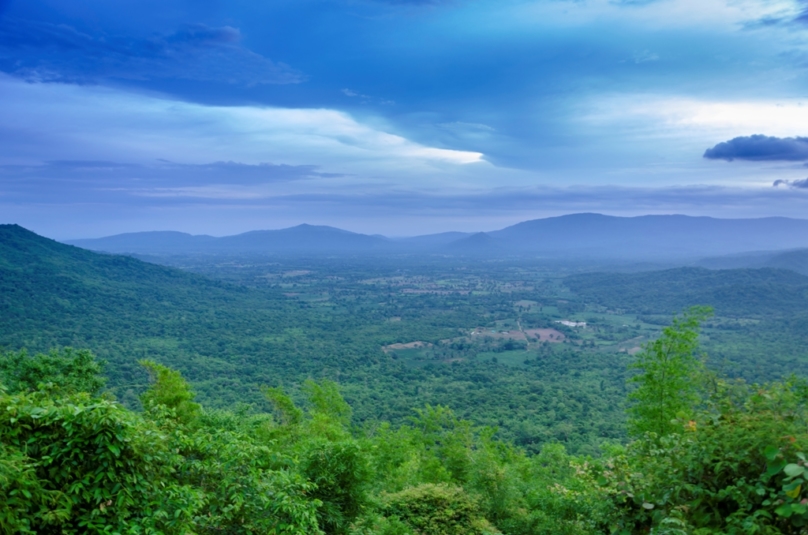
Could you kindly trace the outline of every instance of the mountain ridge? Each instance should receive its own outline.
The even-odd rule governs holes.
[[[703,216],[669,215],[652,215],[621,217],[590,213],[582,213],[524,221],[498,230],[479,233],[448,232],[393,239],[382,236],[357,233],[329,226],[303,224],[284,229],[251,231],[231,236],[216,237],[168,231],[129,233],[93,239],[71,240],[64,242],[97,251],[138,254],[196,253],[337,254],[374,254],[409,253],[475,255],[480,254],[500,254],[618,258],[689,258],[695,261],[703,257],[737,254],[752,251],[778,251],[790,249],[808,248],[808,220],[779,217],[748,219],[721,219]]]

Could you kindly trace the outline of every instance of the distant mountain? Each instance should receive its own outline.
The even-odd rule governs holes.
[[[780,218],[742,219],[721,219],[675,215],[656,215],[632,217],[617,217],[598,214],[574,214],[527,221],[496,231],[475,234],[451,232],[407,238],[389,239],[382,236],[361,234],[325,226],[301,225],[287,229],[255,231],[228,237],[195,236],[176,232],[150,232],[127,234],[88,240],[75,240],[68,243],[89,249],[117,253],[155,254],[186,253],[340,254],[437,253],[455,255],[479,254],[514,255],[538,255],[548,258],[580,258],[694,261],[698,258],[737,254],[752,251],[772,251],[808,247],[808,220]],[[763,267],[747,265],[737,259],[724,267]],[[801,265],[799,259],[782,259],[783,262]]]
[[[194,235],[173,231],[149,231],[145,232],[127,233],[96,239],[73,240],[66,243],[87,249],[116,253],[169,253],[188,250],[203,250],[212,246],[217,239],[211,236],[203,235]]]
[[[402,238],[394,239],[397,244],[416,249],[426,249],[433,248],[436,250],[451,243],[471,235],[471,233],[461,232],[446,232],[442,233]]]
[[[117,253],[162,254],[195,253],[347,253],[378,251],[389,249],[391,241],[384,237],[364,235],[326,226],[318,226],[303,224],[288,229],[252,231],[237,235],[224,237],[198,236],[177,232],[148,232],[124,234],[95,239],[72,240],[66,243],[92,250]]]
[[[689,257],[737,253],[748,251],[783,249],[808,246],[808,221],[787,218],[723,219],[677,215],[654,215],[634,217],[616,217],[597,214],[574,214],[565,216],[528,221],[491,233],[492,237],[508,243],[510,250],[559,255],[570,254],[579,256],[636,258]]]
[[[748,252],[717,256],[713,256],[702,258],[695,262],[695,266],[719,270],[728,269],[759,268],[767,266],[770,259],[779,253],[778,251],[756,251],[754,252]]]
[[[507,244],[492,237],[489,233],[479,232],[452,242],[446,245],[446,252],[476,254],[489,254],[503,251]]]
[[[768,267],[773,267],[792,270],[800,274],[808,275],[808,249],[799,249],[801,250],[787,251],[772,256],[772,257],[767,264]]]
[[[761,268],[765,267],[787,269],[808,276],[808,249],[795,249],[797,250],[759,252],[703,258],[697,262],[698,266],[714,269],[755,268]]]

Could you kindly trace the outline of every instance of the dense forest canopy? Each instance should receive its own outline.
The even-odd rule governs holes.
[[[259,387],[283,385],[298,403],[305,397],[300,385],[308,378],[338,381],[357,422],[387,420],[397,424],[406,421],[414,407],[430,404],[450,407],[461,418],[498,429],[498,436],[536,453],[546,442],[561,441],[570,452],[598,454],[603,440],[623,440],[627,370],[630,355],[656,336],[674,313],[690,305],[709,304],[717,314],[705,323],[701,342],[710,355],[709,366],[748,381],[777,379],[792,373],[806,373],[805,314],[799,306],[806,278],[789,271],[676,269],[656,272],[592,273],[599,265],[519,259],[476,261],[438,257],[350,258],[176,256],[160,258],[165,267],[127,257],[98,254],[50,241],[13,225],[0,227],[0,313],[0,348],[38,352],[66,346],[89,348],[107,363],[108,390],[127,407],[138,408],[149,377],[138,361],[146,358],[179,370],[190,381],[205,406],[223,408],[245,403],[264,411],[270,408]],[[586,327],[568,327],[562,321],[586,322]]]
[[[406,424],[395,426],[382,422],[357,426],[337,384],[327,380],[304,382],[305,404],[297,405],[281,387],[263,389],[272,409],[270,413],[208,409],[195,402],[193,390],[177,371],[150,361],[140,362],[150,373],[152,384],[141,396],[143,411],[132,412],[98,391],[104,381],[96,375],[99,367],[88,352],[67,350],[35,355],[11,352],[0,356],[0,386],[0,409],[0,529],[5,533],[223,533],[437,535],[472,534],[743,533],[802,534],[808,521],[808,468],[804,452],[808,433],[808,382],[798,380],[751,386],[716,376],[701,365],[695,340],[706,312],[694,308],[670,326],[634,360],[636,390],[632,392],[630,442],[608,444],[599,458],[570,455],[560,443],[547,443],[536,455],[494,437],[495,431],[458,418],[445,406],[416,408]]]

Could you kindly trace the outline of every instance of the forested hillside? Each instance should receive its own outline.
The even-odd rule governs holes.
[[[754,269],[710,270],[701,268],[679,268],[670,270],[641,273],[591,273],[574,275],[565,279],[565,283],[578,297],[586,302],[627,310],[638,313],[669,315],[697,303],[709,303],[716,308],[716,313],[721,316],[740,318],[784,318],[805,314],[808,301],[808,277],[788,270],[768,268]]]
[[[126,257],[97,254],[47,240],[16,226],[0,226],[0,305],[4,320],[0,326],[0,346],[10,350],[44,351],[65,346],[89,348],[107,362],[108,390],[129,407],[137,408],[148,377],[136,361],[147,358],[182,371],[206,406],[225,408],[247,403],[248,410],[270,410],[260,386],[284,386],[296,401],[305,398],[301,386],[306,379],[338,381],[358,423],[384,419],[399,425],[425,404],[449,406],[462,419],[497,428],[497,436],[535,453],[547,442],[560,441],[569,451],[599,454],[603,441],[625,439],[626,362],[645,344],[654,338],[672,314],[692,305],[713,305],[718,315],[706,322],[702,339],[712,367],[753,382],[808,372],[804,322],[800,313],[805,278],[787,271],[765,270],[724,271],[686,270],[623,274],[584,274],[585,266],[520,260],[467,262],[439,257],[304,257],[216,256],[161,258],[183,269],[162,267]]]
[[[788,270],[768,268],[756,269],[709,270],[701,268],[681,268],[670,270],[628,274],[608,273],[577,274],[566,278],[564,283],[584,302],[632,314],[647,322],[666,322],[668,316],[690,306],[705,304],[715,307],[716,317],[706,323],[703,344],[711,356],[712,365],[749,381],[756,381],[786,376],[791,373],[808,374],[808,277]]]
[[[543,348],[546,358],[532,360],[526,375],[525,353],[514,364],[496,362],[505,343],[494,340],[475,348],[461,342],[450,342],[497,310],[511,311],[510,295],[504,300],[496,293],[479,302],[446,306],[429,293],[407,295],[403,303],[391,301],[389,293],[375,289],[361,299],[349,292],[336,303],[302,298],[285,285],[260,287],[229,284],[120,256],[101,255],[47,240],[14,225],[2,227],[2,310],[5,320],[0,327],[0,344],[6,348],[41,351],[60,346],[89,347],[108,362],[109,388],[122,402],[138,407],[137,395],[146,387],[146,376],[136,361],[148,357],[181,370],[198,388],[201,399],[212,406],[228,406],[245,401],[266,408],[259,386],[289,384],[294,396],[303,379],[327,377],[342,383],[359,421],[378,417],[400,422],[412,415],[412,407],[430,403],[447,405],[479,423],[501,427],[502,433],[529,446],[560,437],[574,448],[593,448],[602,438],[622,436],[619,400],[623,393],[623,374],[610,364],[622,355],[608,356],[596,365],[567,348]],[[426,339],[436,351],[421,362],[412,362],[397,352],[384,352],[383,346]],[[568,378],[574,374],[579,388],[569,389]]]

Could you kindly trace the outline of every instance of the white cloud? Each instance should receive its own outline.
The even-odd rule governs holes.
[[[0,152],[0,164],[33,163],[48,160],[106,160],[132,162],[150,162],[160,158],[182,163],[200,163],[231,160],[251,164],[267,162],[295,165],[318,164],[332,172],[373,172],[378,175],[430,171],[482,161],[482,153],[429,147],[360,122],[344,112],[326,109],[293,109],[241,106],[208,106],[169,100],[153,95],[134,94],[107,88],[56,84],[28,84],[6,77],[0,77],[0,114],[4,119],[0,128],[6,141]]]
[[[733,101],[691,99],[661,95],[628,94],[598,98],[586,118],[594,123],[625,123],[633,121],[655,126],[660,135],[685,135],[712,139],[716,136],[733,137],[741,135],[762,134],[783,137],[808,135],[808,100],[794,99]]]

